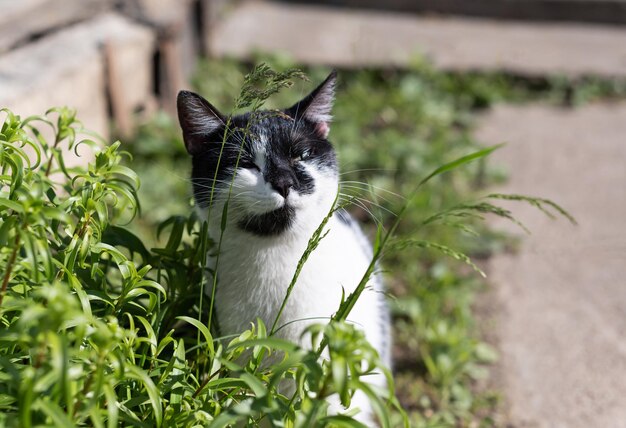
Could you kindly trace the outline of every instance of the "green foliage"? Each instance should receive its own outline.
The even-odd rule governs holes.
[[[265,420],[273,426],[307,427],[314,426],[363,426],[348,415],[329,414],[326,398],[336,394],[347,405],[357,389],[372,399],[379,419],[388,427],[390,406],[399,406],[390,390],[375,390],[366,382],[371,373],[385,371],[376,352],[353,326],[341,323],[312,327],[310,333],[316,344],[324,337],[328,345],[328,358],[321,359],[314,345],[311,351],[273,337],[260,321],[236,338],[215,338],[200,317],[199,299],[207,248],[206,227],[191,217],[174,216],[158,226],[159,233],[166,234],[165,245],[150,250],[124,226],[138,212],[136,173],[119,163],[127,154],[119,151],[119,143],[99,148],[96,142],[76,139],[85,132],[68,109],[53,109],[43,116],[22,119],[5,109],[0,139],[0,268],[2,283],[0,298],[0,425],[21,427],[44,426],[227,426],[238,423],[255,426]],[[94,150],[87,167],[66,167],[63,154],[84,143]]]
[[[207,276],[205,252],[218,243],[207,240],[206,225],[195,218],[188,198],[171,195],[189,195],[187,173],[179,168],[185,155],[179,134],[169,118],[161,116],[145,128],[132,149],[136,157],[130,169],[121,162],[131,158],[115,143],[109,146],[76,137],[85,133],[69,109],[54,109],[42,117],[19,118],[4,109],[0,158],[0,322],[0,423],[9,426],[227,426],[235,424],[298,427],[323,426],[364,426],[353,419],[354,414],[330,415],[326,399],[334,395],[346,406],[358,390],[369,398],[383,427],[407,425],[388,373],[362,333],[344,322],[380,258],[384,255],[391,291],[400,298],[394,304],[396,340],[401,354],[397,359],[400,397],[415,426],[463,425],[479,420],[479,408],[485,400],[471,392],[471,383],[485,373],[482,365],[494,359],[492,350],[474,337],[470,306],[478,281],[459,267],[459,260],[479,270],[464,252],[489,252],[497,241],[478,223],[486,213],[512,218],[511,214],[488,201],[506,198],[530,203],[541,209],[567,216],[558,206],[541,199],[493,194],[476,202],[461,202],[459,196],[474,198],[477,185],[494,176],[482,160],[495,148],[481,149],[468,135],[468,108],[490,91],[490,79],[460,81],[425,68],[406,73],[369,71],[344,74],[331,136],[337,143],[344,170],[338,204],[353,203],[354,214],[375,230],[374,257],[356,292],[346,298],[330,324],[310,327],[310,350],[275,338],[276,323],[268,328],[259,321],[237,337],[219,338],[212,317],[212,303],[202,292]],[[199,79],[200,90],[220,108],[259,108],[263,103],[286,106],[303,94],[277,92],[304,74],[292,69],[280,73],[262,64],[243,77],[241,64],[205,63],[203,73],[212,72],[211,85]],[[87,167],[66,167],[63,154],[83,145],[94,153]],[[381,371],[389,380],[389,390],[374,390],[366,377]],[[300,260],[303,265],[323,235],[323,223]],[[309,72],[318,81],[325,71],[314,69]],[[138,196],[142,199],[144,216],[138,218]],[[139,180],[160,185],[139,187]]]

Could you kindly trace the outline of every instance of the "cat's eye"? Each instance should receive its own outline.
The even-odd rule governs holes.
[[[293,158],[294,163],[295,162],[304,161],[310,158],[311,156],[311,152],[308,150],[304,150],[297,156]]]

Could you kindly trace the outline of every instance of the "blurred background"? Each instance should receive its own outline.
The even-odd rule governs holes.
[[[343,170],[343,191],[359,197],[352,211],[371,230],[376,223],[389,224],[416,183],[436,167],[481,147],[506,142],[489,160],[434,180],[413,202],[400,228],[400,236],[436,242],[469,254],[487,274],[487,279],[433,247],[390,253],[384,265],[394,313],[396,388],[413,426],[626,427],[626,0],[325,0],[319,1],[185,0],[0,0],[0,104],[23,116],[42,114],[52,106],[66,105],[76,109],[85,127],[112,141],[118,137],[134,158],[127,163],[141,174],[142,216],[133,229],[148,241],[157,244],[156,225],[173,214],[187,215],[191,209],[188,162],[175,117],[175,97],[180,88],[197,90],[225,113],[232,107],[246,73],[261,61],[280,71],[293,66],[304,70],[312,82],[298,82],[269,101],[269,106],[286,106],[301,98],[333,68],[339,69],[340,82],[330,138],[336,145]],[[469,215],[441,223],[430,214],[457,206],[501,199],[500,193],[521,194],[551,199],[573,214],[577,227],[560,217],[557,221],[534,207],[507,200],[504,206],[531,231],[529,236],[516,225],[491,218],[485,206],[486,224]]]

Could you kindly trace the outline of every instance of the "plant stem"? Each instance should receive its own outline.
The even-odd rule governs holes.
[[[225,219],[223,217],[221,220],[219,240],[218,239],[217,250],[214,267],[211,294],[211,300],[209,310],[208,328],[210,332],[213,321],[213,314],[215,302],[215,298],[217,286],[217,275],[222,242],[226,225]],[[213,181],[211,188],[209,207],[207,218],[207,224],[209,224],[212,205],[217,179],[219,164],[222,158],[223,150],[228,138],[228,133],[235,131],[230,129],[232,117],[231,115],[227,121],[223,140]],[[231,180],[225,205],[227,211],[232,195],[232,191],[237,170],[246,138],[249,134],[252,121],[249,121],[244,131],[244,136],[241,140],[234,168],[235,172]],[[198,342],[200,333],[198,331]],[[204,262],[206,265],[206,256]],[[222,216],[225,214],[223,210]],[[202,312],[200,309],[200,317]]]
[[[4,276],[0,293],[0,306],[2,305],[3,299],[6,293],[6,291],[15,262],[20,243],[20,235],[18,234],[16,238],[15,245],[7,266],[7,269]]]
[[[216,371],[205,379],[202,383],[196,390],[192,396],[192,398],[196,398],[202,391],[206,386],[211,379],[215,377],[215,375],[216,375],[222,371],[220,370],[216,370]]]
[[[55,149],[56,149],[61,140],[60,136],[57,132],[57,134],[55,137],[55,141],[52,148],[51,152],[51,156],[49,160],[48,164],[46,168],[45,177],[48,177],[51,171],[52,164],[54,159],[54,157],[52,154],[54,150]]]
[[[336,209],[336,204],[339,197],[339,192],[337,192],[329,213],[324,218],[311,237],[308,242],[307,248],[299,260],[294,275],[293,275],[280,307],[271,327],[269,335],[272,336],[276,331],[280,318],[303,267],[310,255],[317,247],[320,241],[324,238],[323,229],[333,215]]]

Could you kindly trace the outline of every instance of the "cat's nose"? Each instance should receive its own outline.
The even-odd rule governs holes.
[[[272,181],[272,188],[278,192],[282,196],[287,199],[290,189],[294,186],[294,181],[292,177],[288,175],[283,175]]]

